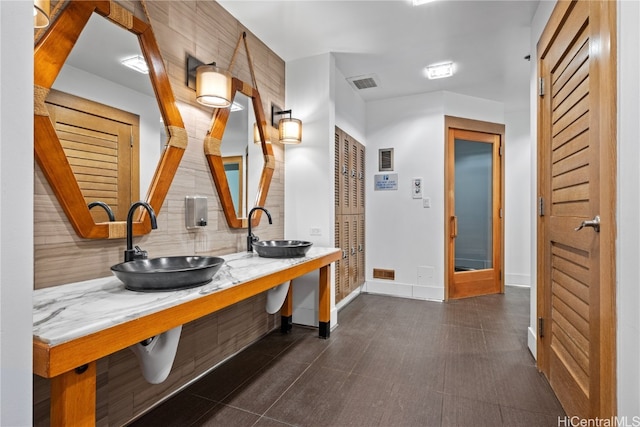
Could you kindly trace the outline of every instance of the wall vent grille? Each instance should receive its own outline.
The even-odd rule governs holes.
[[[361,90],[365,89],[378,87],[378,80],[376,75],[372,74],[370,75],[366,75],[351,77],[347,78],[347,80],[352,86],[358,90]]]
[[[384,269],[374,268],[373,271],[373,278],[378,279],[391,280],[395,280],[395,270]]]
[[[387,148],[383,149],[379,149],[379,171],[393,171],[394,167],[393,148]]]

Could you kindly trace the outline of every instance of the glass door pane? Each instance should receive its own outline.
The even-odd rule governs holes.
[[[458,225],[458,234],[455,240],[455,271],[469,271],[493,268],[493,233],[492,224],[493,220],[492,211],[493,187],[492,179],[493,173],[493,147],[491,143],[472,141],[455,138],[455,213]]]

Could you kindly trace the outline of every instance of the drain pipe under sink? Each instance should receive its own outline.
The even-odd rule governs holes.
[[[290,280],[267,291],[267,299],[265,308],[268,314],[274,314],[279,311],[283,304],[287,296],[290,285]]]
[[[158,384],[167,379],[174,361],[182,328],[182,325],[177,327],[129,347],[136,356],[139,362],[143,376],[147,382],[154,384]]]

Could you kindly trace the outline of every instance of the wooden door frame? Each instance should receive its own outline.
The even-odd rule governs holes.
[[[590,390],[590,416],[608,418],[616,415],[616,360],[617,356],[616,339],[616,245],[617,113],[617,39],[616,28],[617,10],[616,1],[591,1],[590,22],[595,28],[591,35],[599,37],[597,58],[607,58],[608,60],[594,60],[590,70],[600,81],[600,93],[596,101],[599,107],[599,118],[595,132],[600,143],[598,149],[599,161],[597,165],[601,178],[598,183],[601,224],[599,235],[599,287],[596,300],[599,325],[591,338],[599,342],[599,352],[590,363],[597,363],[598,377]],[[550,305],[546,295],[549,285],[545,279],[551,275],[549,254],[545,252],[547,235],[545,217],[538,212],[537,225],[537,295],[536,308],[538,320],[548,318]],[[550,144],[549,124],[543,120],[545,103],[538,97],[537,118],[537,186],[538,196],[548,200],[549,183],[546,177],[548,156],[544,147]],[[538,79],[544,75],[542,57],[557,36],[559,31],[546,31],[550,28],[561,28],[568,10],[575,2],[564,1],[557,3],[537,46]],[[537,367],[549,375],[549,358],[537,324]]]
[[[453,179],[454,170],[453,165],[454,160],[447,149],[449,145],[449,135],[450,129],[456,129],[500,135],[500,139],[502,148],[502,154],[499,158],[500,175],[499,192],[499,203],[503,213],[500,223],[499,256],[499,265],[496,266],[501,272],[504,265],[504,199],[505,195],[504,188],[505,152],[505,125],[503,124],[475,120],[445,115],[444,137],[445,145],[445,175],[444,179],[445,185],[445,225],[444,229],[445,237],[445,245],[444,249],[445,257],[445,300],[450,299],[451,285],[453,282],[453,269],[454,260],[450,250],[450,246],[451,224],[449,220],[453,194],[453,189],[450,185]],[[500,276],[500,292],[504,294],[504,272]]]

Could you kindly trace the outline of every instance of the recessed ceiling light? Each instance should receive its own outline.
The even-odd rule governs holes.
[[[231,106],[230,112],[240,111],[244,109],[244,107],[240,104],[234,101]]]
[[[146,62],[144,58],[140,55],[136,55],[122,60],[121,63],[127,67],[132,69],[140,73],[144,74],[148,74],[148,67]]]
[[[412,0],[412,2],[413,6],[417,6],[432,2],[437,1],[435,0]]]
[[[448,77],[452,76],[454,71],[454,67],[453,62],[447,62],[445,63],[433,64],[426,67],[425,72],[428,79],[436,79]]]

